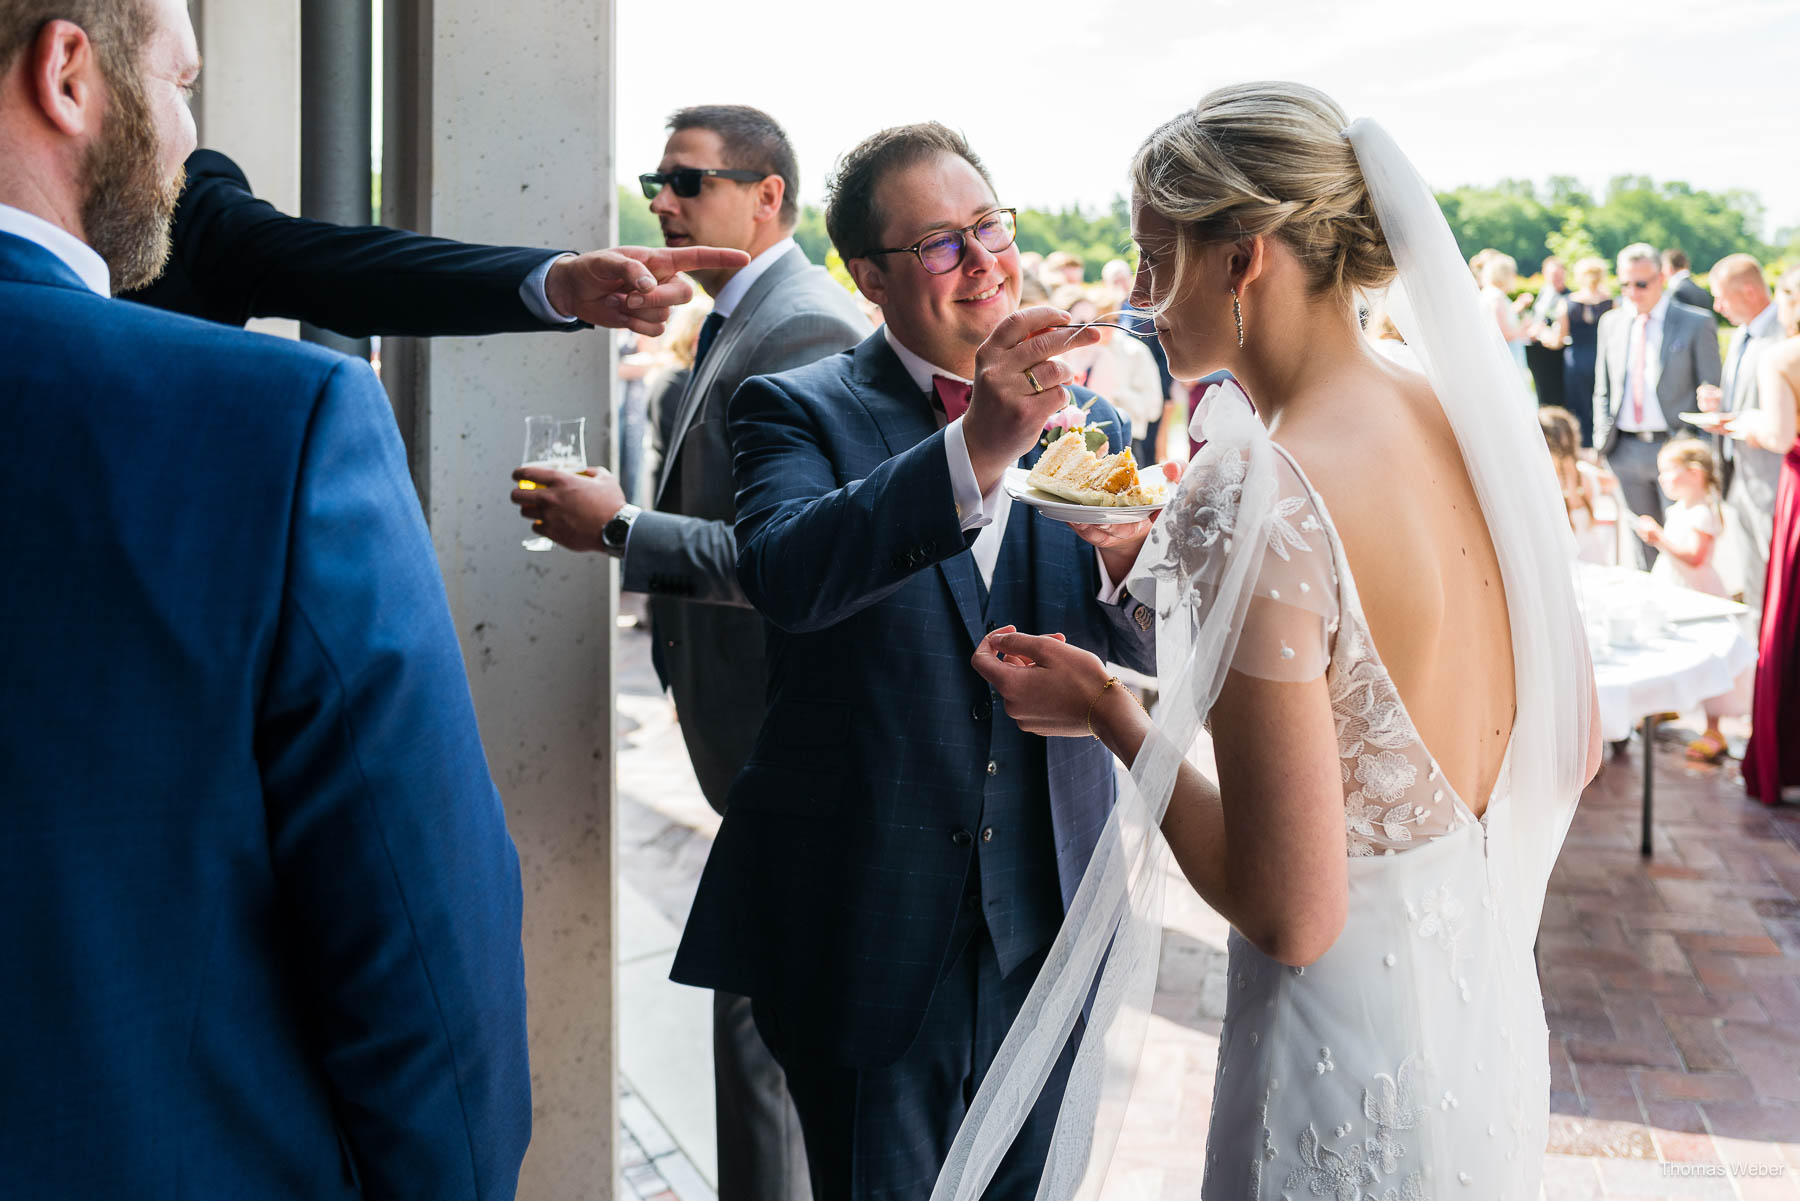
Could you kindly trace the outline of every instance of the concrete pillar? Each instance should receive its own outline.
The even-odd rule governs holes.
[[[243,168],[256,193],[286,213],[300,212],[300,0],[191,0],[191,14],[204,62],[202,84],[194,105],[200,145],[226,153]],[[297,335],[298,323],[284,320],[258,321],[249,328],[291,337]]]
[[[613,343],[605,332],[383,342],[383,367],[408,443],[462,644],[487,751],[522,858],[535,1129],[519,1192],[530,1201],[612,1197],[616,1179],[613,641],[616,583],[610,559],[555,550],[533,555],[518,544],[527,531],[507,497],[528,414],[587,415],[589,461],[609,462]],[[582,248],[612,244],[616,220],[612,174],[614,4],[609,0],[385,0],[383,219],[433,234],[477,241]]]
[[[301,216],[348,226],[368,225],[372,218],[372,0],[306,0],[301,11]],[[349,337],[306,324],[301,328],[305,339],[359,358],[368,358],[369,340]]]

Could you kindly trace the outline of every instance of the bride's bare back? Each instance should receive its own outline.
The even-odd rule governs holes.
[[[1425,377],[1370,356],[1285,404],[1270,434],[1296,458],[1326,502],[1356,582],[1371,638],[1422,741],[1476,817],[1482,815],[1500,773],[1515,713],[1512,643],[1505,591],[1489,531],[1449,424]]]

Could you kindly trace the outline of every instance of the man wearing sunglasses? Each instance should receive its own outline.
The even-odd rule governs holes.
[[[538,516],[544,533],[569,549],[599,551],[621,558],[621,588],[647,594],[658,675],[672,693],[695,774],[711,806],[724,813],[728,789],[747,759],[766,711],[763,622],[744,598],[735,573],[733,448],[724,417],[729,396],[750,376],[788,370],[852,346],[869,330],[852,297],[798,247],[790,234],[798,216],[798,169],[787,135],[769,115],[746,105],[685,108],[672,115],[663,160],[639,179],[670,250],[707,246],[739,250],[751,257],[747,266],[691,271],[714,300],[661,460],[653,511],[629,506],[617,480],[603,469],[591,477],[525,468],[518,475],[549,486],[512,494],[526,516]],[[720,1201],[804,1201],[810,1194],[799,1127],[779,1069],[753,1027],[748,999],[722,990],[714,998],[714,1048]]]
[[[748,380],[729,406],[738,496],[738,573],[747,595],[769,621],[770,710],[746,769],[737,778],[673,968],[675,980],[751,995],[758,1027],[784,1067],[800,1117],[817,1198],[926,1197],[969,1102],[1042,963],[1114,799],[1114,772],[1096,741],[1028,736],[1003,712],[970,661],[985,632],[1008,625],[1055,630],[1106,659],[1153,672],[1152,615],[1118,587],[1148,528],[1064,526],[1006,498],[999,477],[1035,448],[1073,373],[1053,355],[1098,340],[1049,307],[1017,312],[1020,272],[1013,211],[999,203],[983,165],[959,134],[932,123],[882,131],[846,154],[832,183],[827,227],[865,297],[880,305],[887,324],[849,351],[792,372]],[[986,1195],[1029,1198],[1035,1190],[1071,1057],[1067,1052]],[[1077,388],[1072,395],[1120,447],[1130,432],[1110,405]]]
[[[1625,501],[1635,513],[1662,520],[1666,503],[1657,481],[1657,459],[1663,444],[1682,427],[1679,413],[1700,409],[1696,393],[1702,384],[1717,385],[1721,378],[1721,357],[1713,313],[1678,302],[1667,291],[1656,249],[1640,242],[1621,250],[1616,265],[1626,304],[1603,314],[1596,334],[1598,347],[1593,404],[1595,423],[1594,445],[1605,457],[1620,482]],[[1650,546],[1640,546],[1641,566],[1650,567],[1658,553]]]

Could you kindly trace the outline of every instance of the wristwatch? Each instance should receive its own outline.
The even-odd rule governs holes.
[[[624,553],[631,528],[641,511],[640,507],[628,503],[621,506],[614,515],[603,527],[601,533],[602,550],[615,558],[622,558]]]

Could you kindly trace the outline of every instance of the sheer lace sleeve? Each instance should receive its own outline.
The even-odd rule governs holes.
[[[1274,681],[1301,682],[1320,677],[1328,666],[1338,618],[1338,583],[1328,531],[1318,499],[1289,457],[1270,441],[1246,399],[1236,404],[1211,403],[1200,421],[1208,438],[1189,465],[1176,498],[1150,536],[1134,570],[1133,595],[1155,596],[1159,617],[1159,668],[1168,677],[1184,666],[1202,624],[1229,632],[1222,661],[1237,671]],[[1185,610],[1187,621],[1174,620]]]
[[[1235,671],[1279,682],[1302,682],[1323,676],[1330,662],[1334,634],[1338,624],[1338,589],[1334,558],[1317,498],[1286,454],[1276,447],[1273,478],[1277,496],[1271,508],[1265,544],[1231,665]],[[1196,589],[1204,596],[1211,586],[1204,578],[1196,580]]]

